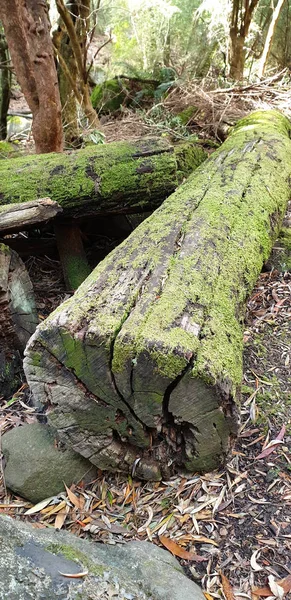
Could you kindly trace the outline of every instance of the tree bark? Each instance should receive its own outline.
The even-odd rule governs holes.
[[[50,423],[57,427],[62,440],[102,469],[133,471],[141,477],[157,479],[181,467],[194,471],[207,471],[217,467],[226,454],[239,423],[238,406],[242,376],[243,322],[246,301],[277,236],[290,194],[291,162],[290,122],[276,111],[255,113],[239,122],[226,142],[171,196],[93,271],[77,292],[38,327],[26,350],[25,371],[36,403],[46,411]]]
[[[70,74],[70,78],[66,77],[65,73],[59,62],[58,65],[58,75],[60,96],[62,107],[62,115],[65,139],[68,145],[72,147],[76,147],[80,146],[80,137],[79,133],[76,97],[72,86],[70,80],[76,81],[76,66],[74,57],[71,46],[69,42],[69,37],[64,27],[60,24],[57,30],[53,32],[53,43],[58,56],[61,56]]]
[[[230,71],[229,75],[232,80],[239,81],[243,80],[246,51],[245,50],[245,45],[252,19],[259,0],[232,0],[232,7],[230,29]]]
[[[31,281],[22,261],[15,252],[3,244],[0,244],[0,356],[0,396],[8,396],[16,390],[20,382],[21,370],[21,363],[20,356],[24,349],[29,338],[35,330],[38,320]]]
[[[32,131],[37,153],[58,152],[63,151],[63,137],[61,115],[61,106],[52,43],[49,32],[48,9],[46,1],[42,0],[38,2],[34,0],[0,0],[0,16],[17,78],[33,115],[33,122]]]
[[[93,146],[63,154],[52,154],[37,156],[30,156],[0,161],[0,205],[35,200],[40,197],[49,197],[62,207],[64,216],[74,215],[141,212],[155,209],[177,186],[196,167],[206,158],[205,152],[195,145],[187,143],[174,147],[162,140],[146,140],[135,142],[120,142],[98,146]]]
[[[11,78],[11,73],[9,65],[9,56],[7,43],[4,35],[2,32],[2,27],[0,23],[0,92],[0,139],[5,141],[7,134],[7,115],[9,107],[10,98]]]
[[[90,0],[73,0],[72,5],[69,11],[64,0],[56,0],[56,5],[58,12],[67,32],[70,45],[70,50],[72,54],[71,62],[75,62],[72,71],[67,68],[67,65],[63,58],[61,51],[55,46],[58,57],[60,61],[60,67],[63,71],[64,75],[68,80],[75,94],[77,101],[81,105],[90,126],[95,128],[100,126],[99,118],[92,105],[88,80],[87,63],[87,37],[91,37],[89,29],[90,13]]]
[[[266,66],[270,52],[273,37],[277,21],[278,21],[282,7],[283,7],[285,0],[278,0],[276,7],[273,10],[273,14],[271,22],[269,26],[265,42],[262,56],[260,62],[258,72],[258,77],[261,78],[263,77]]]

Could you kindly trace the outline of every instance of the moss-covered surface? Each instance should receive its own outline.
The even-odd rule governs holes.
[[[152,455],[162,463],[183,464],[192,469],[210,470],[216,466],[226,452],[231,435],[235,432],[242,374],[242,327],[246,297],[250,292],[279,232],[289,196],[291,142],[289,121],[276,111],[255,113],[239,122],[226,142],[150,217],[135,230],[130,237],[106,258],[87,279],[74,296],[55,311],[47,321],[41,325],[28,351],[26,370],[31,387],[38,380],[37,389],[44,391],[34,366],[34,346],[38,352],[41,345],[78,378],[89,392],[126,414],[128,425],[126,439],[131,442],[132,433],[141,422],[149,428],[144,434],[155,441]],[[69,392],[58,384],[49,386],[51,398],[58,406],[61,393],[68,411],[70,403]],[[78,343],[69,355],[63,342],[64,336]],[[119,435],[118,419],[113,430]]]
[[[157,80],[140,80],[137,78],[124,77],[120,78],[115,78],[96,85],[92,92],[91,97],[92,105],[99,114],[104,114],[113,113],[119,110],[121,106],[126,106],[141,107],[153,103],[154,99],[160,100],[162,95],[170,86],[160,85],[161,81]]]
[[[2,141],[0,141],[0,160],[10,158],[14,156],[17,156],[19,153],[16,147],[12,144],[8,142]]]
[[[192,144],[184,144],[182,151],[178,145],[176,157],[176,149],[163,140],[147,140],[138,142],[117,142],[106,145],[90,147],[62,154],[56,153],[29,156],[0,162],[0,204],[18,203],[24,201],[34,200],[41,197],[49,197],[59,203],[63,208],[83,215],[85,210],[96,212],[121,212],[150,209],[160,204],[164,198],[176,188],[180,181],[199,165],[206,157],[204,151]]]
[[[114,112],[120,108],[124,101],[127,95],[127,91],[125,83],[123,87],[121,83],[118,79],[112,79],[96,85],[92,92],[91,97],[91,101],[94,109],[95,109],[100,113],[107,113]]]
[[[61,555],[65,558],[74,562],[85,568],[90,574],[97,575],[104,575],[105,567],[101,565],[97,565],[92,561],[88,557],[88,556],[73,546],[65,544],[59,543],[51,543],[45,547],[45,550],[55,555]]]

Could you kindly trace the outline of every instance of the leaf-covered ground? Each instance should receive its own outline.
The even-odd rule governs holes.
[[[202,585],[207,599],[225,597],[229,600],[234,597],[250,598],[286,595],[291,587],[291,392],[291,274],[274,271],[261,275],[249,301],[245,328],[245,365],[242,408],[242,426],[240,436],[225,467],[208,475],[183,474],[161,483],[146,483],[122,476],[103,473],[87,487],[80,486],[64,492],[50,501],[32,509],[28,502],[9,493],[2,474],[0,492],[0,512],[33,522],[37,527],[65,528],[80,536],[111,544],[124,543],[131,539],[149,540],[162,545],[179,557],[189,576]],[[39,313],[42,318],[64,299],[59,264],[48,259],[32,259],[28,264],[35,283]],[[25,383],[11,401],[2,401],[0,419],[1,433],[12,427],[37,420],[34,409],[30,407],[29,393]]]

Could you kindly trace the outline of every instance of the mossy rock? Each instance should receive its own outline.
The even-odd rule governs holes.
[[[149,106],[154,102],[155,96],[155,90],[158,90],[160,86],[160,81],[152,81],[140,80],[137,78],[119,78],[115,78],[96,85],[91,95],[92,104],[95,110],[100,114],[112,113],[118,111],[121,106],[131,106],[136,107]]]
[[[125,86],[122,86],[118,79],[112,79],[100,84],[96,85],[91,95],[92,107],[100,113],[108,113],[117,111],[123,103],[127,95]]]

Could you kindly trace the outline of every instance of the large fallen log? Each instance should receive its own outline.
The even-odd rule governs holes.
[[[176,189],[177,185],[195,169],[206,158],[206,154],[199,146],[189,143],[172,146],[164,140],[156,140],[147,139],[134,142],[117,142],[64,153],[54,153],[21,157],[12,160],[3,160],[0,164],[0,205],[30,201],[47,196],[58,203],[63,209],[65,215],[81,216],[92,214],[123,213],[138,212],[153,210],[169,195]]]
[[[73,297],[60,306],[36,331],[26,350],[25,371],[36,403],[46,411],[50,422],[58,429],[61,439],[100,468],[131,471],[142,477],[155,478],[167,475],[178,467],[202,471],[213,469],[223,458],[239,425],[238,405],[242,375],[243,323],[246,299],[254,284],[278,234],[290,194],[291,159],[290,122],[278,112],[256,112],[239,122],[226,142],[170,197],[92,272]]]

